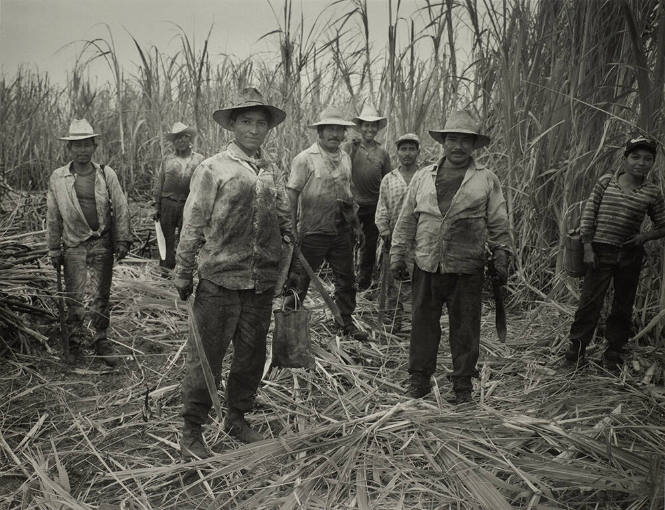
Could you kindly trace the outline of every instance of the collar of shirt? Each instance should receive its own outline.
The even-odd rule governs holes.
[[[261,170],[270,167],[271,163],[267,158],[265,158],[260,148],[257,152],[257,157],[250,157],[233,141],[227,146],[227,154],[230,158],[243,164],[257,173]]]

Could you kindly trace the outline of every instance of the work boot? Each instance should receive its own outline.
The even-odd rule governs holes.
[[[248,443],[256,442],[265,439],[262,435],[252,429],[246,421],[242,412],[238,410],[232,409],[229,412],[224,422],[224,430],[231,436],[241,442]]]
[[[585,355],[586,347],[583,343],[578,340],[571,340],[570,345],[568,349],[564,354],[564,361],[567,366],[573,367],[580,368],[586,365],[587,361]]]
[[[421,398],[430,393],[431,389],[430,379],[420,374],[411,374],[409,382],[408,392],[408,396],[412,398]]]
[[[106,337],[96,337],[94,347],[95,354],[102,359],[102,361],[112,368],[116,367],[119,361],[118,357],[114,352],[114,350],[111,344]]]
[[[342,334],[360,342],[367,342],[369,339],[369,335],[365,332],[360,330],[351,322],[342,328]]]
[[[447,402],[453,405],[457,405],[465,403],[472,402],[471,391],[467,390],[458,390],[460,391],[455,391],[449,395],[446,399]]]
[[[603,366],[608,370],[614,372],[619,371],[623,364],[623,360],[621,351],[609,348],[604,352],[602,360]]]
[[[183,460],[188,461],[194,459],[202,459],[210,457],[212,454],[205,444],[202,434],[201,426],[185,421],[182,437],[180,443],[180,449]]]

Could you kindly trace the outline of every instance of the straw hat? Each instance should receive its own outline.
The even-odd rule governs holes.
[[[490,139],[489,136],[481,134],[480,126],[480,122],[473,117],[468,111],[456,111],[451,114],[446,121],[444,129],[438,130],[429,130],[429,134],[438,142],[443,144],[446,133],[459,133],[476,135],[476,140],[474,148],[478,149],[489,144]]]
[[[165,136],[169,141],[173,141],[177,136],[183,134],[187,134],[193,137],[197,135],[197,131],[194,127],[190,127],[181,122],[177,122],[173,124],[170,132],[166,133]]]
[[[339,107],[329,106],[322,111],[319,118],[319,121],[309,125],[310,128],[314,128],[325,125],[334,125],[348,127],[356,125],[353,122],[346,120],[344,112]]]
[[[352,119],[354,123],[358,126],[363,122],[378,122],[378,129],[380,130],[384,128],[387,124],[387,118],[380,116],[377,109],[373,105],[365,103],[361,112],[358,116]]]
[[[95,133],[92,127],[86,119],[74,119],[69,126],[69,130],[68,134],[64,136],[59,138],[59,140],[68,141],[82,140],[96,137],[101,135]]]
[[[418,136],[414,133],[407,133],[402,135],[397,139],[395,143],[398,148],[400,144],[404,142],[412,142],[416,144],[417,144],[419,148],[421,144],[421,142]]]
[[[255,87],[248,87],[242,90],[240,97],[234,105],[229,107],[216,110],[213,114],[213,119],[224,128],[228,130],[232,130],[231,114],[235,111],[240,110],[257,107],[263,107],[269,112],[270,116],[269,128],[272,128],[283,122],[286,117],[286,112],[272,105],[266,103],[260,92]]]

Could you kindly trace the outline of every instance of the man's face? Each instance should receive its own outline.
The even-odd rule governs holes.
[[[443,144],[444,157],[454,165],[462,165],[466,163],[470,160],[472,152],[474,148],[476,136],[471,134],[460,133],[456,133],[446,133]]]
[[[187,132],[182,134],[176,135],[173,141],[173,144],[177,152],[182,152],[188,150],[190,147],[191,141],[191,137]]]
[[[324,149],[330,152],[334,152],[338,150],[341,143],[345,137],[346,129],[344,126],[334,125],[324,125],[319,132],[319,143]]]
[[[397,155],[400,162],[403,166],[409,167],[415,164],[419,154],[419,149],[418,145],[414,142],[407,141],[399,144],[397,151]]]
[[[624,167],[625,171],[632,176],[641,180],[645,178],[653,166],[655,158],[653,154],[648,149],[638,148],[630,152],[625,158]]]
[[[88,138],[81,140],[74,140],[69,142],[69,150],[72,158],[77,164],[86,165],[90,163],[96,148],[96,144],[94,138]]]
[[[374,122],[362,121],[359,125],[359,130],[361,134],[363,141],[367,143],[373,141],[378,131],[379,122]]]
[[[236,143],[246,152],[251,156],[258,151],[263,143],[268,133],[269,129],[270,118],[267,112],[261,108],[252,108],[240,112],[232,123],[232,130],[234,133]]]

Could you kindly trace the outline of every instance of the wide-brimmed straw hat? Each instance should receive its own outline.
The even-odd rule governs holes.
[[[74,119],[69,126],[69,130],[68,134],[62,137],[59,137],[59,140],[68,141],[82,140],[97,137],[101,135],[96,133],[95,134],[92,127],[86,119]]]
[[[266,108],[270,115],[269,128],[272,128],[283,122],[286,117],[286,112],[272,105],[266,103],[260,92],[255,87],[248,87],[243,89],[239,98],[236,103],[232,106],[216,110],[213,114],[213,119],[224,128],[228,130],[232,130],[231,114],[235,111],[258,107]]]
[[[420,139],[417,134],[413,133],[408,133],[401,135],[395,142],[396,146],[399,147],[401,143],[406,142],[411,142],[417,144],[418,147],[420,147],[421,143]]]
[[[429,130],[429,134],[438,142],[442,144],[447,133],[456,133],[471,134],[476,136],[474,148],[480,148],[489,144],[490,140],[489,136],[481,134],[480,122],[473,117],[468,111],[455,111],[447,119],[444,128],[439,130]]]
[[[183,134],[187,134],[193,137],[197,135],[197,131],[196,128],[187,126],[187,125],[181,122],[177,122],[173,124],[170,132],[166,133],[165,136],[169,141],[173,141],[176,137]]]
[[[348,127],[355,126],[354,123],[346,119],[346,116],[341,108],[334,106],[329,106],[322,111],[318,121],[309,125],[310,128],[314,128],[325,125],[334,125]]]
[[[354,123],[358,126],[363,122],[377,122],[379,130],[383,129],[387,124],[387,118],[380,116],[379,112],[373,105],[365,103],[360,114],[352,119]]]

